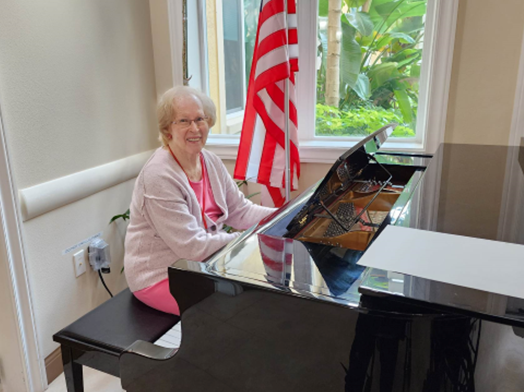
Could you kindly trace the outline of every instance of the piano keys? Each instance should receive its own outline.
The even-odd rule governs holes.
[[[166,333],[156,340],[154,344],[160,347],[168,348],[169,349],[178,350],[180,346],[182,337],[181,323],[179,322],[166,332]]]
[[[384,128],[364,140],[342,156],[319,184],[293,200],[259,225],[252,228],[203,263],[180,259],[169,268],[170,289],[180,304],[182,337],[179,349],[163,348],[137,341],[121,358],[122,387],[128,391],[326,391],[521,391],[524,385],[524,301],[381,270],[363,268],[356,262],[387,224],[448,232],[519,243],[523,239],[502,227],[491,229],[492,223],[524,230],[524,217],[518,208],[513,211],[495,200],[508,199],[524,203],[524,174],[518,163],[519,151],[516,147],[442,145],[433,158],[425,155],[387,154],[378,151],[391,129]],[[486,187],[486,173],[498,179],[499,186],[507,177],[517,182],[484,192],[469,193]],[[503,188],[517,193],[500,196]],[[507,168],[514,168],[513,176],[505,176]],[[500,219],[501,212],[514,220]]]

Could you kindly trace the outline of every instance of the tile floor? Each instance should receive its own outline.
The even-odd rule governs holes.
[[[120,379],[87,367],[84,367],[84,388],[86,392],[121,392],[125,391],[121,388]],[[66,392],[66,386],[63,372],[59,377],[52,382],[46,392]]]

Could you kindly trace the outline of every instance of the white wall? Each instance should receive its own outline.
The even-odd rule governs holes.
[[[157,147],[154,109],[156,96],[149,3],[142,0],[49,0],[44,2],[28,0],[0,0],[0,101],[15,184],[19,190],[145,151]],[[76,280],[71,255],[62,256],[62,250],[103,230],[104,238],[110,243],[113,262],[112,273],[107,277],[108,284],[115,292],[125,287],[125,278],[120,273],[122,262],[124,226],[107,225],[111,216],[126,210],[129,204],[134,180],[131,180],[23,223],[22,229],[39,344],[45,357],[57,347],[51,335],[108,298],[92,270]]]
[[[459,5],[451,82],[446,125],[445,141],[451,143],[508,145],[514,104],[515,90],[524,29],[524,2],[520,0],[505,0],[494,2],[490,0],[460,0]]]
[[[174,85],[173,76],[173,66],[171,54],[170,36],[168,12],[168,5],[166,0],[149,0],[152,34],[155,72],[157,93],[161,94]],[[177,85],[181,82],[177,80]]]
[[[7,258],[4,239],[3,235],[0,235],[0,392],[15,391],[24,391],[26,387],[24,380],[24,370],[21,352],[21,343],[16,322],[17,318],[15,310],[11,287],[12,282],[9,276],[9,271],[7,263]]]

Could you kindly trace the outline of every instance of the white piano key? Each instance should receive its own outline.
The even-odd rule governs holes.
[[[166,332],[165,335],[167,336],[171,336],[181,338],[182,334],[180,328],[174,328],[173,326],[173,328]]]
[[[180,336],[182,334],[180,330],[175,329],[171,329],[165,333],[168,335],[176,336]]]
[[[179,322],[169,330],[156,341],[153,343],[156,345],[167,348],[179,348],[181,343],[182,336],[181,327],[181,323]]]
[[[181,334],[166,334],[162,336],[163,339],[176,340],[180,341],[181,339]]]
[[[180,344],[181,340],[181,337],[175,337],[163,335],[159,340],[164,340],[162,341],[170,342],[174,344]]]
[[[156,341],[155,344],[156,345],[166,348],[179,348],[176,343],[166,341],[162,339],[160,339]]]

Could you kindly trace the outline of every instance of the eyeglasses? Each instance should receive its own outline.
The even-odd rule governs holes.
[[[177,121],[173,121],[172,123],[176,125],[180,128],[182,129],[186,129],[190,127],[194,121],[197,127],[201,127],[202,126],[207,125],[207,117],[199,117],[193,120],[187,119],[181,119]]]

